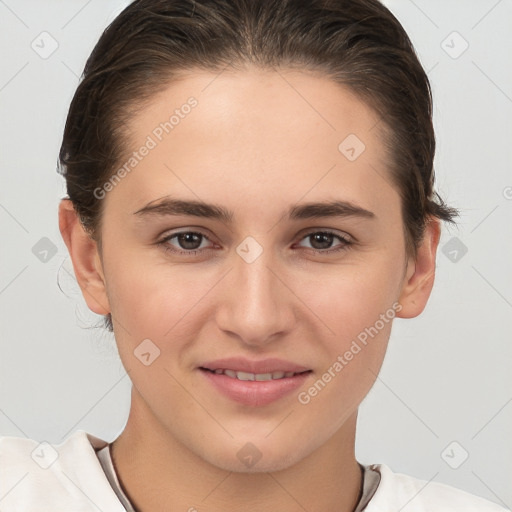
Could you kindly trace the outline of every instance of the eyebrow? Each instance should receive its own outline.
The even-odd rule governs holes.
[[[233,223],[234,213],[220,205],[210,204],[200,201],[175,199],[169,196],[151,202],[133,213],[138,217],[169,216],[185,215],[218,220],[227,224]],[[369,219],[376,219],[376,214],[349,201],[333,200],[331,201],[302,203],[289,208],[287,220],[299,220],[332,217],[355,217]],[[286,218],[286,213],[280,219]]]

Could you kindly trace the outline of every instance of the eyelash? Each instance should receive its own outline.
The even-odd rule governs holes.
[[[204,233],[193,231],[183,231],[169,235],[157,242],[158,246],[162,247],[164,251],[179,255],[188,256],[194,255],[205,250],[206,249],[198,249],[186,251],[187,250],[175,250],[168,242],[172,239],[180,235],[187,234],[193,234],[198,235],[210,241],[210,240]],[[301,241],[315,234],[325,234],[332,235],[343,243],[340,247],[333,249],[317,250],[319,249],[305,248],[315,253],[324,255],[336,253],[348,250],[353,244],[353,242],[339,234],[333,232],[329,230],[320,230],[316,231],[311,231],[305,234],[301,239]]]

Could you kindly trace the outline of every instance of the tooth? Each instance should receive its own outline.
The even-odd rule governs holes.
[[[247,372],[239,371],[237,373],[236,371],[236,376],[239,380],[248,381],[254,381],[255,379],[255,374]]]
[[[229,377],[238,379],[244,381],[265,381],[276,380],[281,379],[287,377],[291,377],[295,375],[295,372],[290,372],[278,371],[270,373],[264,373],[256,374],[248,372],[231,370],[232,369],[216,369],[213,373],[220,374],[224,374]]]
[[[239,380],[248,381],[254,381],[255,379],[255,374],[247,372],[239,371],[235,373],[237,374],[236,375]]]
[[[255,374],[255,380],[258,381],[267,381],[272,380],[273,376],[274,375],[270,373],[266,373],[264,374]]]

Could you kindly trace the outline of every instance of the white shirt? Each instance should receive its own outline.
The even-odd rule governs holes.
[[[110,457],[109,443],[82,430],[77,430],[60,444],[52,445],[29,439],[0,435],[0,511],[5,512],[119,512],[134,511],[120,486]],[[365,466],[363,496],[357,510],[367,512],[507,512],[504,508],[484,499],[441,483],[424,481],[407,475],[392,472],[384,463]]]

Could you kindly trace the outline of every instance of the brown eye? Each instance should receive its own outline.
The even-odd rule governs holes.
[[[187,255],[195,254],[208,247],[202,246],[203,241],[209,241],[207,236],[199,232],[185,231],[183,232],[176,233],[167,236],[157,243],[158,245],[163,247],[165,251],[167,251],[178,254]],[[175,244],[170,242],[175,239]]]
[[[175,235],[176,238],[181,248],[190,250],[200,248],[202,235],[198,233],[188,232],[186,233],[182,233]]]
[[[328,231],[318,231],[309,233],[301,240],[309,240],[311,245],[311,249],[319,253],[330,253],[340,251],[348,248],[352,243],[349,239],[344,237],[341,235]],[[341,243],[333,247],[333,243],[337,238]]]

